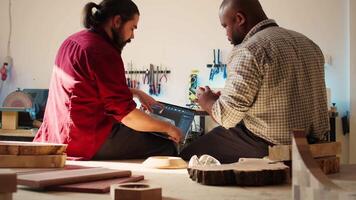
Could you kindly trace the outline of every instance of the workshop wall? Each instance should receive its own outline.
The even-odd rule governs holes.
[[[215,88],[223,87],[223,81],[220,75],[214,83],[208,81],[209,71],[205,66],[213,60],[212,48],[221,48],[224,60],[231,47],[227,40],[218,18],[218,10],[221,0],[136,0],[141,12],[141,20],[134,39],[124,50],[123,57],[126,63],[132,61],[134,66],[142,68],[143,66],[147,67],[151,64],[167,66],[172,72],[167,83],[162,86],[162,94],[157,99],[183,105],[188,103],[188,83],[189,75],[192,69],[199,69],[200,81],[202,85],[208,84]],[[69,35],[81,29],[81,11],[87,0],[12,0],[13,24],[13,29],[11,45],[11,54],[14,59],[14,65],[9,78],[4,84],[0,96],[1,102],[7,94],[17,88],[47,88],[49,84],[54,58],[61,42]],[[268,17],[276,19],[281,26],[303,33],[320,45],[324,53],[332,57],[332,63],[326,67],[327,86],[331,88],[332,102],[336,102],[341,113],[349,109],[349,70],[347,52],[348,41],[347,32],[347,0],[298,0],[261,0]],[[8,30],[8,0],[0,0],[0,62],[2,63],[6,53]]]

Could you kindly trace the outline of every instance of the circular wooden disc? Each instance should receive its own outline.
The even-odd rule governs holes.
[[[9,94],[5,99],[3,103],[3,107],[8,107],[25,108],[32,108],[33,104],[32,103],[31,96],[28,94],[20,91],[16,91]]]
[[[147,167],[153,168],[164,169],[179,169],[186,168],[187,166],[187,164],[182,158],[178,157],[159,156],[158,156],[152,156],[154,157],[150,157],[143,162],[143,165]]]

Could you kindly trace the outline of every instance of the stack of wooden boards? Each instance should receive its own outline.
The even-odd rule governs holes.
[[[0,199],[3,200],[12,200],[12,193],[16,192],[17,188],[16,177],[16,173],[13,172],[9,170],[0,169]]]
[[[65,152],[66,152],[67,145],[61,144],[37,143],[31,142],[18,142],[4,141],[0,141],[0,168],[62,168],[65,166],[66,156]]]
[[[79,192],[100,193],[106,193],[110,191],[110,185],[131,182],[136,182],[144,179],[144,176],[132,176],[131,171],[127,170],[117,170],[102,168],[91,168],[73,165],[72,166],[66,165],[66,151],[67,145],[59,144],[24,142],[0,141],[0,168],[14,168],[10,169],[15,176],[14,183],[16,189],[16,176],[15,171],[17,174],[17,185],[23,185],[31,189]],[[9,187],[1,188],[2,184],[6,184],[5,179],[0,179],[0,193],[7,193],[14,192],[13,189],[5,189]],[[4,175],[5,178],[10,175]]]
[[[237,163],[217,165],[211,166],[188,166],[188,172],[191,179],[199,183],[206,185],[212,185],[219,186],[228,185],[251,186],[261,186],[270,185],[281,184],[289,182],[289,167],[280,162],[270,162],[269,160],[261,159],[240,159]]]
[[[329,143],[309,144],[309,148],[315,160],[319,165],[321,169],[325,174],[329,174],[338,173],[340,170],[340,158],[336,156],[341,153],[341,143],[337,142],[331,142]],[[292,161],[292,149],[291,145],[277,145],[269,148],[269,156],[268,156],[270,160],[288,162]]]

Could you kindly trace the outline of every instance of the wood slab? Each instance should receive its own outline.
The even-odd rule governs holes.
[[[29,155],[0,155],[0,168],[63,168],[65,165],[66,159],[66,155],[64,154],[62,155],[37,155],[33,156]]]
[[[226,164],[214,166],[204,166],[188,167],[188,172],[191,179],[195,181],[204,185],[214,185],[218,186],[227,185],[252,186],[259,186],[281,184],[288,182],[290,177],[289,172],[289,167],[279,162],[270,162],[266,160],[260,159],[251,159],[241,160],[240,158],[240,162],[230,164]]]
[[[45,190],[60,191],[74,192],[93,193],[109,193],[110,191],[110,186],[114,184],[119,184],[133,182],[137,182],[143,180],[144,180],[144,176],[132,176],[130,177],[125,177],[112,179],[95,181],[87,182],[83,183],[69,184],[56,186],[45,188]]]
[[[329,143],[311,144],[310,143],[309,147],[313,157],[316,158],[332,156],[335,156],[341,153],[341,143],[339,142],[333,142]],[[270,160],[281,161],[290,161],[292,157],[291,154],[292,150],[291,145],[276,145],[271,147],[269,147],[269,156],[268,156]]]
[[[13,172],[9,170],[0,169],[0,193],[11,193],[16,192],[17,188],[17,177],[16,173]]]
[[[46,187],[51,186],[69,184],[94,181],[108,179],[112,178],[127,177],[131,176],[131,171],[125,170],[117,170],[102,168],[92,168],[88,169],[64,170],[47,172],[30,174],[19,175],[17,184],[27,186],[33,188],[42,189]]]
[[[66,144],[56,144],[46,143],[26,142],[22,142],[4,141],[0,141],[0,155],[61,155],[65,153],[67,146]]]

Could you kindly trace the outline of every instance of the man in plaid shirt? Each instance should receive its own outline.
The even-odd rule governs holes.
[[[223,163],[237,162],[240,157],[253,157],[260,158],[268,155],[268,145],[291,144],[291,138],[290,133],[292,129],[304,129],[309,134],[320,139],[329,132],[329,123],[325,82],[324,75],[324,57],[319,47],[312,41],[302,34],[279,27],[275,21],[267,18],[258,0],[224,0],[220,8],[220,21],[226,32],[228,39],[234,46],[228,60],[228,76],[223,90],[218,93],[211,91],[209,87],[200,88],[197,93],[199,105],[221,126],[216,128],[193,143],[182,151],[181,156],[187,160],[194,155],[208,154],[215,157]]]

